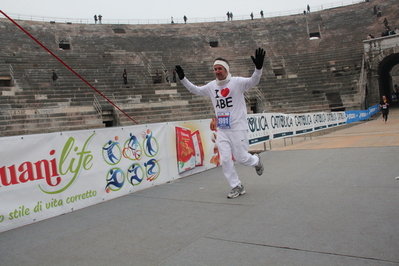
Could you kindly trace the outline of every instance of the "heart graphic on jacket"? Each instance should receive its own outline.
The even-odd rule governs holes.
[[[221,90],[221,95],[224,97],[228,96],[230,91],[229,88],[223,88],[225,89]]]

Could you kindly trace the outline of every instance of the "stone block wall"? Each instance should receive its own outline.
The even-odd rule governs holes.
[[[363,41],[369,33],[379,36],[384,29],[382,22],[386,16],[392,26],[399,26],[398,9],[395,0],[377,0],[300,15],[240,21],[163,25],[107,25],[65,24],[45,22],[16,21],[96,89],[126,112],[138,123],[143,123],[212,118],[214,114],[209,99],[190,94],[179,82],[172,82],[172,70],[176,64],[182,65],[188,78],[197,86],[213,80],[212,63],[216,57],[223,57],[229,60],[232,75],[250,76],[255,68],[250,58],[257,47],[263,47],[267,52],[262,79],[258,86],[246,94],[249,111],[260,112],[265,111],[286,113],[361,109],[364,100],[359,85],[363,54]],[[0,85],[0,136],[103,127],[107,125],[127,125],[135,123],[123,115],[118,115],[111,104],[8,20],[0,18],[0,75],[12,75],[13,81],[9,86]],[[104,113],[99,114],[93,106],[95,94]],[[373,5],[379,5],[383,13],[381,18],[373,14]],[[56,71],[59,78],[56,85],[51,82],[51,69]],[[128,84],[123,84],[122,72],[126,68],[128,75]],[[104,124],[105,120],[111,120],[112,124]],[[167,75],[171,83],[166,82]]]

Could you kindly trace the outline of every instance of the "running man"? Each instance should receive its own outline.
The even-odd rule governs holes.
[[[259,83],[262,73],[263,64],[266,52],[261,48],[258,48],[255,52],[255,56],[250,56],[255,66],[254,72],[250,78],[238,77],[232,77],[229,71],[229,64],[227,60],[222,58],[218,58],[214,61],[213,68],[216,79],[203,86],[197,86],[193,84],[187,79],[181,66],[177,65],[174,69],[178,75],[181,82],[189,91],[195,94],[210,97],[212,102],[217,119],[217,126],[218,130],[217,141],[217,146],[219,150],[222,166],[222,170],[231,188],[231,192],[226,196],[229,198],[235,198],[246,193],[236,171],[232,157],[239,163],[247,166],[251,166],[255,167],[256,173],[262,176],[264,169],[263,165],[258,154],[252,155],[248,152],[249,143],[248,137],[247,109],[244,94],[245,92]]]

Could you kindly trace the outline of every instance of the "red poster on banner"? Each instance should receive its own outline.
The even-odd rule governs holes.
[[[176,145],[177,157],[178,169],[179,173],[195,168],[196,162],[196,157],[194,151],[194,147],[193,140],[192,138],[190,129],[185,128],[176,126],[175,128],[176,130]]]
[[[196,131],[192,133],[192,136],[194,147],[196,162],[196,166],[202,166],[204,162],[204,152],[203,148],[200,134],[199,130],[196,130]]]

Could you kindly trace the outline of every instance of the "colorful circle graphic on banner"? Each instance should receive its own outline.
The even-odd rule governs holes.
[[[161,171],[160,166],[157,160],[155,159],[151,159],[146,163],[144,165],[146,168],[147,181],[152,181],[156,180],[159,176]]]
[[[145,173],[141,165],[137,163],[133,163],[132,166],[131,164],[127,170],[127,179],[129,183],[133,186],[136,186],[140,184],[143,180],[145,176]]]
[[[131,133],[130,132],[130,137],[129,139],[125,141],[123,151],[123,157],[127,158],[134,161],[136,160],[140,160],[141,159],[143,155],[143,151],[142,146],[138,140],[136,136]]]
[[[110,165],[115,165],[119,163],[122,158],[122,151],[119,142],[110,140],[102,147],[102,155],[105,162]],[[116,140],[119,138],[115,137]]]
[[[116,191],[120,190],[123,186],[125,181],[125,176],[123,172],[120,168],[113,168],[109,170],[107,175],[106,178],[106,185],[105,190],[108,194],[111,191]]]
[[[147,130],[143,132],[142,137],[144,138],[143,143],[144,150],[147,157],[152,157],[156,156],[159,150],[159,146],[157,141],[155,137],[153,136],[153,132],[149,129],[147,129]]]

